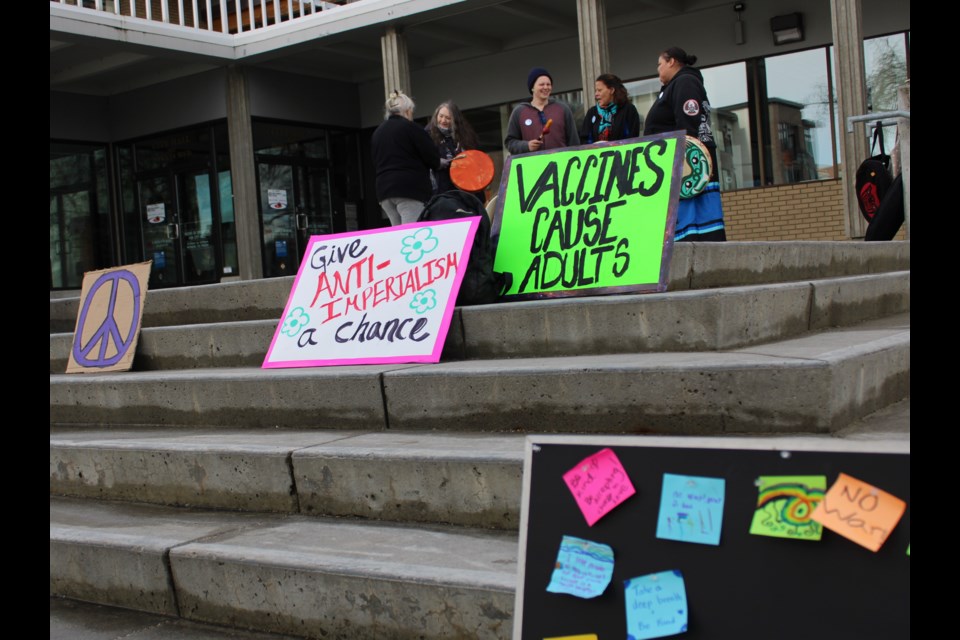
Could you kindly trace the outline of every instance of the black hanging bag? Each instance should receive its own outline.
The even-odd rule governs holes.
[[[891,156],[885,153],[882,131],[882,122],[877,121],[871,147],[871,155],[879,145],[879,154],[873,155],[861,163],[855,174],[855,183],[856,195],[860,211],[868,223],[872,221],[878,210],[893,181],[890,168]]]
[[[476,216],[480,216],[479,226],[475,235],[466,268],[456,300],[457,306],[495,303],[509,288],[511,280],[510,275],[494,271],[495,248],[491,239],[491,224],[483,205],[478,198],[470,193],[459,190],[452,190],[435,195],[426,203],[418,221],[437,221]]]

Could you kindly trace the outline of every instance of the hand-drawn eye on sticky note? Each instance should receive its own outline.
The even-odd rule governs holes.
[[[688,623],[688,607],[683,576],[679,570],[673,570],[632,578],[624,581],[625,600],[628,640],[642,640],[670,636],[686,632]]]
[[[903,515],[906,505],[904,501],[867,483],[840,472],[837,480],[826,493],[823,499],[814,511],[811,517],[825,527],[875,552],[879,550]]]
[[[725,495],[725,480],[721,478],[713,478],[668,474],[664,474],[656,537],[686,542],[719,545]]]
[[[611,448],[606,448],[581,461],[573,468],[564,474],[563,478],[590,526],[636,492],[624,468]]]
[[[611,581],[614,567],[614,555],[611,546],[571,536],[563,535],[556,562],[547,591],[554,593],[564,593],[583,598],[592,598],[602,594]]]
[[[822,500],[826,490],[826,476],[763,476],[758,479],[758,500],[749,531],[750,534],[784,538],[819,541],[822,536],[822,525],[811,517],[815,508]]]

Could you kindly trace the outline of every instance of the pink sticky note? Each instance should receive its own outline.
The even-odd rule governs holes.
[[[606,448],[586,458],[564,474],[563,478],[590,526],[636,492],[622,465],[612,449]]]

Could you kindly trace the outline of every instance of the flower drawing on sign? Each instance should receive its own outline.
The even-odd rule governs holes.
[[[436,292],[432,289],[426,289],[415,294],[409,306],[412,309],[416,311],[416,313],[421,314],[433,309],[437,306]]]
[[[310,321],[310,316],[306,313],[302,307],[297,307],[290,311],[283,323],[282,332],[291,337],[296,337],[300,332]]]
[[[424,255],[433,251],[437,248],[439,242],[437,238],[433,237],[432,228],[420,228],[411,235],[403,238],[401,252],[408,263],[416,263],[420,261]]]

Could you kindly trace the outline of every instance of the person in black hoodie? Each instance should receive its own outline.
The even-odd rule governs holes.
[[[441,168],[441,160],[437,148],[423,127],[413,122],[414,102],[410,97],[395,90],[385,102],[385,120],[374,132],[371,139],[371,151],[376,173],[375,184],[378,202],[393,226],[416,222],[426,202],[432,195],[430,171]]]
[[[629,99],[627,91],[622,81],[615,75],[606,73],[598,76],[595,82],[595,97],[596,105],[590,108],[585,115],[579,134],[581,145],[603,141],[613,141],[636,137],[640,135],[641,120],[637,109]]]
[[[689,54],[679,47],[670,47],[659,54],[657,69],[662,86],[659,94],[646,116],[643,135],[648,135],[683,130],[686,134],[699,140],[709,151],[712,169],[707,185],[699,195],[680,200],[674,237],[675,241],[726,241],[721,200],[719,190],[716,144],[710,123],[710,107],[700,71],[692,66],[696,63],[697,57]]]

